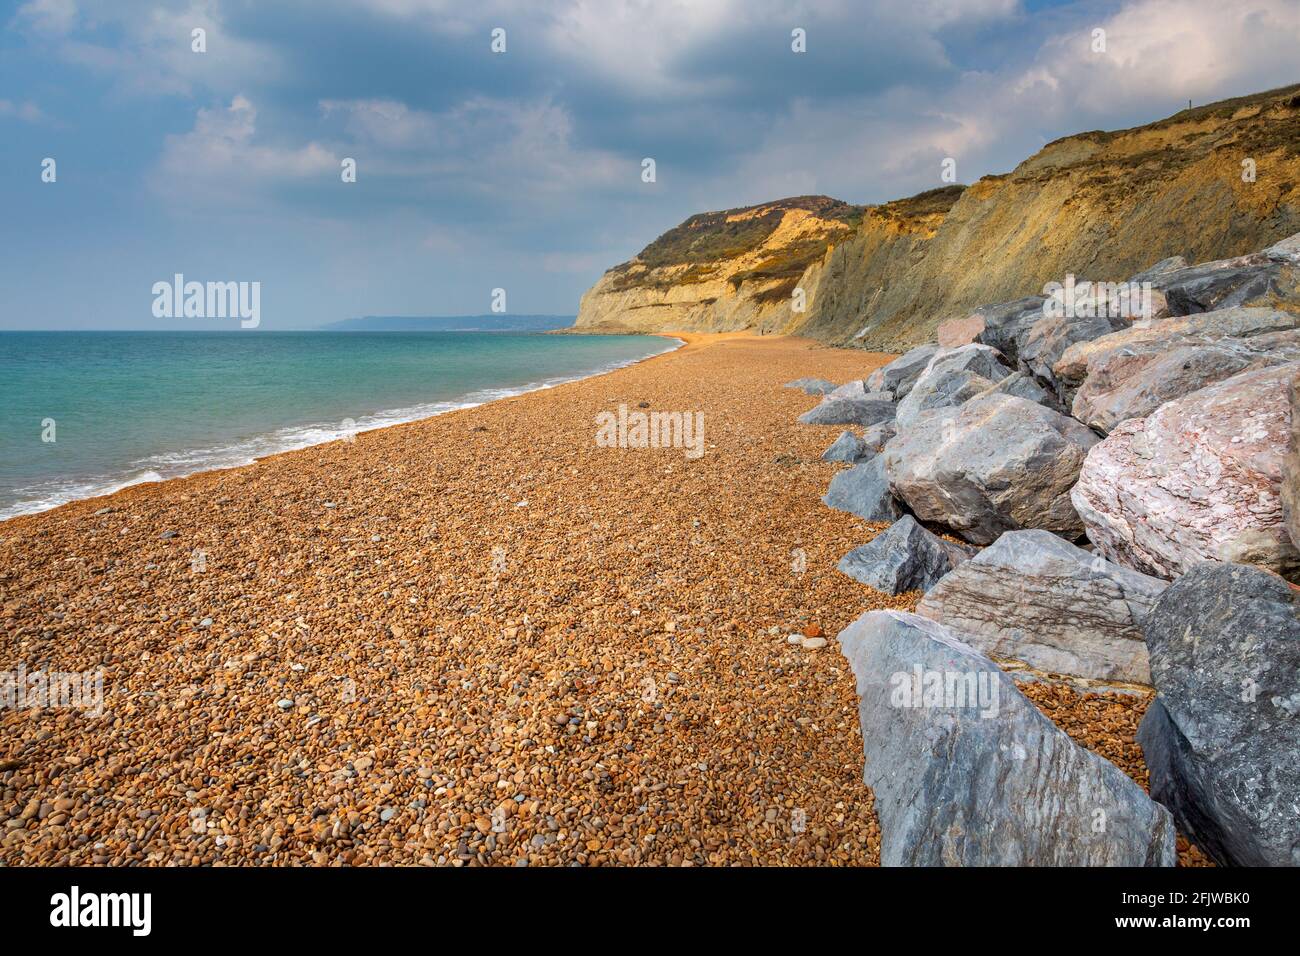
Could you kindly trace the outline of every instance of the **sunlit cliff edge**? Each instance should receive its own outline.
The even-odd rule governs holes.
[[[895,351],[932,337],[939,323],[984,304],[1028,296],[1070,273],[1082,279],[1122,281],[1167,256],[1180,255],[1193,263],[1245,254],[1300,231],[1300,89],[1299,85],[1190,109],[1154,123],[1122,131],[1081,133],[1052,142],[1007,174],[985,176],[967,188],[955,184],[878,206],[856,206],[823,196],[805,196],[694,216],[652,242],[630,261],[611,268],[583,297],[574,329],[618,331],[755,331],[802,334],[827,342]]]

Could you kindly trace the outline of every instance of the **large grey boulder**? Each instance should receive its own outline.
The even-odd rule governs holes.
[[[1092,542],[1105,557],[1148,574],[1171,578],[1206,560],[1256,564],[1290,577],[1300,572],[1300,555],[1284,529],[1281,502],[1282,461],[1289,445],[1291,418],[1287,387],[1300,366],[1293,363],[1239,374],[1164,405],[1148,417],[1124,420],[1088,454],[1071,497]]]
[[[797,389],[809,395],[825,395],[831,392],[837,387],[825,379],[805,377],[787,383],[782,387]]]
[[[997,383],[969,370],[961,370],[949,374],[939,373],[923,377],[898,404],[895,422],[896,429],[907,429],[926,412],[941,408],[957,406],[983,393]]]
[[[1276,359],[1278,364],[1300,360],[1297,356],[1297,351],[1300,351],[1300,327],[1262,333],[1245,339],[1219,340],[1218,344],[1229,341],[1232,345],[1243,347],[1262,358]]]
[[[1030,530],[1003,533],[997,541],[938,582],[919,603],[917,613],[963,633],[971,645],[997,659],[1017,659],[1041,671],[1101,680],[1149,683],[1150,678],[1142,622],[1168,583],[1106,561],[1046,531]]]
[[[874,452],[867,448],[861,439],[851,431],[845,430],[821,455],[822,461],[856,463],[873,456]]]
[[[863,446],[873,454],[880,452],[885,444],[896,434],[896,422],[891,420],[878,423],[864,429],[861,437]]]
[[[823,461],[842,462],[855,465],[867,462],[879,455],[884,446],[896,433],[893,422],[882,422],[864,429],[863,434],[859,436],[850,431],[844,431],[821,456]]]
[[[1140,284],[1144,282],[1153,281],[1170,273],[1175,272],[1188,266],[1187,260],[1182,256],[1173,256],[1162,260],[1135,275],[1128,281],[1132,284]]]
[[[998,381],[1007,376],[1013,371],[1003,355],[996,349],[980,343],[972,343],[950,349],[941,349],[935,352],[917,379],[914,388],[929,378],[947,377],[965,371],[970,371],[990,381]]]
[[[931,343],[917,346],[886,365],[872,372],[865,381],[866,387],[873,392],[887,392],[893,395],[895,399],[900,399],[907,394],[919,376],[923,373],[932,357],[938,350],[940,346]]]
[[[995,664],[961,640],[961,636],[926,618],[898,611],[873,611],[861,616],[838,636],[856,678],[865,760],[864,781],[872,788],[881,829],[881,864],[889,866],[1172,866],[1175,861],[1175,832],[1168,811],[1151,801],[1119,768],[1077,745],[1036,708]]]
[[[1003,363],[1001,354],[990,347],[975,343],[936,352],[907,395],[898,402],[896,420],[898,429],[905,429],[915,422],[923,412],[939,408],[959,405],[985,391],[991,386],[1012,374],[1012,370]]]
[[[1091,341],[1127,327],[1128,321],[1104,317],[1046,317],[1033,324],[1024,338],[1018,350],[1018,363],[1067,405],[1073,398],[1070,383],[1058,381],[1052,369],[1070,347],[1080,342]]]
[[[1153,680],[1159,694],[1141,723],[1138,736],[1150,774],[1151,795],[1171,810],[1180,830],[1221,865],[1262,866],[1300,866],[1300,602],[1295,591],[1278,577],[1254,568],[1230,564],[1204,564],[1193,568],[1167,589],[1147,619],[1146,630]]]
[[[916,590],[927,591],[955,567],[976,552],[972,547],[945,540],[927,530],[908,515],[901,518],[867,544],[854,549],[841,559],[837,567],[842,573],[883,593],[896,594]]]
[[[1076,342],[1069,347],[1053,367],[1054,377],[1066,387],[1075,389],[1088,378],[1100,373],[1113,358],[1139,353],[1158,354],[1178,346],[1227,340],[1245,340],[1244,345],[1262,353],[1273,347],[1268,335],[1296,329],[1300,324],[1300,315],[1272,308],[1252,307],[1226,309],[1161,320],[1136,322],[1128,328],[1088,341]]]
[[[1152,281],[1153,287],[1163,293],[1173,315],[1183,315],[1241,306],[1268,305],[1280,299],[1292,298],[1295,294],[1293,264],[1283,255],[1270,256],[1267,251],[1238,257],[1199,264],[1157,276]]]
[[[835,387],[826,394],[826,399],[866,399],[870,391],[863,380],[855,379]],[[892,396],[882,395],[873,396],[890,399]]]
[[[902,510],[892,494],[884,472],[882,456],[877,456],[868,461],[839,472],[833,477],[823,501],[827,506],[852,513],[869,522],[893,522],[903,514]]]
[[[1040,404],[1060,412],[1056,398],[1039,386],[1031,376],[1023,372],[1013,372],[996,381],[992,381],[969,370],[963,370],[951,375],[932,376],[918,383],[898,405],[894,424],[896,429],[908,428],[925,413],[936,409],[958,406],[974,398],[993,394],[1012,395]]]
[[[1300,265],[1300,232],[1278,242],[1263,251],[1263,255],[1271,261],[1285,264]]]
[[[1018,362],[1018,347],[1021,340],[1035,322],[1043,317],[1042,307],[1047,298],[1041,294],[1012,301],[981,306],[963,321],[972,321],[980,327],[973,340],[996,349],[1012,364]],[[970,333],[963,329],[964,334]]]
[[[1058,403],[1055,396],[1050,394],[1037,384],[1032,376],[1022,371],[1017,371],[987,388],[985,394],[1003,394],[1023,398],[1054,410],[1059,411]]]
[[[870,425],[894,419],[896,406],[889,399],[877,396],[868,396],[861,398],[826,398],[821,403],[799,417],[799,423],[818,425],[843,425],[847,424]]]
[[[1227,339],[1216,342],[1175,345],[1168,343],[1152,343],[1113,355],[1093,368],[1074,398],[1072,412],[1075,417],[1102,433],[1109,433],[1120,421],[1148,416],[1162,405],[1246,370],[1300,360],[1300,333],[1292,331],[1293,342],[1258,352],[1248,339]]]
[[[1030,311],[1027,306],[1034,300],[1026,300],[1026,308],[994,339],[982,334],[979,341],[996,346],[1021,369],[1026,371],[1067,404],[1071,397],[1067,383],[1058,383],[1052,367],[1073,344],[1092,340],[1128,326],[1135,317],[1130,310],[1137,305],[1118,295],[1119,285],[1082,281],[1067,289],[1059,287],[1052,296],[1038,297],[1036,310]],[[1159,314],[1164,315],[1164,304],[1161,296]]]
[[[1069,496],[1086,454],[1099,438],[1085,426],[1042,405],[1014,396],[991,394],[970,400],[961,406],[929,412],[888,442],[881,456],[892,489],[922,521],[945,525],[975,544],[990,544],[1004,531],[1037,528],[1075,536],[1084,529]]]

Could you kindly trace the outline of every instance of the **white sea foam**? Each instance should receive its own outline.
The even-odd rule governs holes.
[[[248,465],[264,457],[339,440],[358,433],[427,418],[606,373],[682,347],[685,343],[674,338],[666,348],[651,355],[613,362],[589,372],[530,383],[521,387],[480,389],[461,398],[386,410],[356,418],[350,428],[345,422],[297,424],[233,443],[149,456],[134,462],[125,474],[50,480],[12,490],[13,502],[0,508],[0,520],[48,510],[73,501],[112,494],[133,485],[166,480],[210,470]]]
[[[164,476],[156,471],[148,470],[117,478],[57,479],[42,482],[36,485],[17,488],[12,492],[18,499],[12,504],[0,509],[0,521],[23,514],[29,514],[51,509],[75,500],[111,494],[134,485],[165,480]]]

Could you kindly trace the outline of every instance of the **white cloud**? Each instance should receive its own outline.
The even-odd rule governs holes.
[[[30,0],[17,9],[14,21],[15,25],[21,29],[28,29],[42,34],[57,35],[65,34],[71,30],[77,21],[78,13],[76,0]]]
[[[317,179],[323,183],[339,180],[341,157],[314,141],[294,148],[256,142],[258,112],[248,98],[237,94],[226,109],[199,109],[192,131],[167,136],[160,159],[150,183],[160,193],[198,205],[213,203],[261,203],[268,187],[288,182]]]
[[[230,94],[240,87],[271,79],[279,69],[277,58],[268,47],[234,36],[224,27],[220,0],[190,0],[186,5],[165,7],[149,0],[32,0],[20,7],[11,25],[60,59],[106,77],[115,92],[130,96],[189,95],[199,88]],[[206,53],[192,50],[192,31],[198,27],[206,31]]]
[[[353,100],[322,100],[319,105],[325,117],[343,117],[345,131],[355,139],[381,148],[397,150],[446,148],[446,143],[439,144],[438,122],[432,114],[409,108],[406,104],[393,100],[371,99]]]
[[[674,72],[674,62],[694,44],[705,42],[725,30],[739,28],[752,15],[757,4],[747,7],[736,0],[670,0],[654,3],[643,0],[610,0],[602,3],[572,3],[556,13],[546,28],[545,40],[552,54],[576,58],[594,71],[619,84],[646,93],[684,92],[689,85]]]
[[[890,35],[890,41],[935,58],[942,55],[941,45],[932,38],[936,31],[959,24],[967,26],[1018,15],[1020,0],[913,0],[903,5],[894,0],[651,0],[559,0],[543,5],[523,0],[479,0],[473,5],[454,0],[347,0],[378,15],[393,18],[434,35],[463,38],[480,34],[486,49],[490,28],[506,27],[511,50],[541,53],[594,75],[627,94],[642,96],[722,94],[743,89],[744,78],[732,74],[726,63],[711,71],[709,51],[743,36],[769,35],[776,44],[789,44],[789,31],[798,25],[810,30],[812,49],[829,38],[875,24],[871,32]],[[681,64],[700,54],[688,76]]]
[[[547,97],[525,102],[475,97],[441,112],[421,111],[395,100],[324,100],[320,104],[323,127],[309,142],[284,143],[264,135],[254,103],[244,95],[236,95],[225,108],[198,109],[192,130],[165,137],[161,157],[151,176],[156,192],[189,199],[192,204],[262,204],[280,187],[317,180],[323,185],[337,181],[343,156],[356,159],[361,183],[394,180],[413,209],[432,198],[477,198],[501,206],[504,218],[520,216],[542,204],[570,202],[585,192],[612,184],[639,182],[639,160],[574,145],[572,118]]]
[[[508,0],[477,0],[473,4],[460,0],[345,0],[345,5],[359,6],[377,14],[417,23],[436,33],[453,36],[468,36],[477,30],[482,32],[485,24],[494,19],[516,18],[536,7]],[[492,25],[509,25],[503,21]],[[487,44],[487,33],[483,42]]]
[[[326,118],[342,118],[342,130],[361,155],[370,155],[369,167],[381,173],[442,178],[448,187],[501,196],[502,191],[524,203],[530,198],[605,185],[639,176],[638,162],[604,150],[574,146],[573,120],[567,111],[547,97],[519,102],[477,95],[442,112],[420,111],[393,100],[321,101],[321,109]]]
[[[1172,110],[1190,98],[1201,102],[1229,95],[1259,91],[1286,74],[1295,79],[1300,33],[1300,5],[1292,0],[1239,0],[1230,4],[1217,0],[1136,0],[1103,21],[1070,34],[1054,36],[1042,45],[1031,72],[1051,81],[1059,106],[1102,116],[1132,104],[1164,103]],[[1096,54],[1091,48],[1091,27],[1105,29],[1106,52]]]
[[[1190,98],[1196,105],[1298,81],[1295,50],[1300,47],[1300,4],[1289,0],[1247,0],[1229,5],[1216,0],[1135,0],[1107,17],[1075,20],[1071,28],[1044,38],[1027,57],[985,72],[967,72],[940,96],[905,88],[847,101],[799,100],[778,119],[737,170],[712,184],[715,191],[733,191],[740,183],[752,194],[789,195],[796,190],[828,192],[852,200],[895,198],[942,185],[939,165],[943,157],[955,157],[959,181],[971,182],[983,173],[1008,171],[1043,144],[1042,130],[1057,136],[1099,127],[1109,128],[1157,119],[1185,108]],[[1106,53],[1092,52],[1092,29],[1106,30]]]
[[[967,25],[1010,17],[1018,13],[1019,0],[916,0],[902,5],[895,0],[806,0],[794,4],[780,0],[606,0],[600,3],[571,2],[556,12],[544,30],[549,54],[573,59],[629,92],[659,95],[717,93],[742,90],[745,78],[721,71],[708,75],[709,55],[701,56],[692,77],[684,77],[679,65],[696,52],[727,48],[737,37],[754,38],[769,36],[774,47],[788,44],[793,27],[806,29],[809,56],[815,56],[819,45],[856,34],[867,47],[886,40],[891,48],[908,50],[921,60],[943,64],[942,46],[933,38],[936,31],[959,24]]]
[[[962,182],[1009,169],[1052,136],[1152,119],[1185,106],[1294,81],[1300,5],[1294,0],[1131,0],[1104,10],[1079,3],[1052,12],[1053,36],[1015,0],[637,0],[537,4],[503,0],[318,0],[321,11],[365,8],[376,22],[448,43],[486,44],[493,25],[509,29],[510,53],[498,64],[533,80],[526,92],[494,75],[490,95],[466,96],[450,106],[419,110],[400,85],[358,99],[336,92],[319,102],[319,128],[291,134],[311,117],[267,129],[252,104],[283,110],[293,97],[276,97],[294,41],[281,52],[228,31],[221,0],[184,0],[164,6],[149,0],[29,0],[12,20],[33,44],[104,77],[114,92],[186,94],[229,106],[198,111],[192,131],[167,137],[153,176],[161,193],[262,202],[278,184],[337,180],[339,157],[357,157],[362,184],[395,180],[385,199],[402,196],[415,211],[448,196],[493,209],[478,229],[533,229],[545,213],[563,209],[565,222],[614,215],[650,236],[667,216],[801,193],[826,192],[853,201],[890,199],[940,185],[939,162],[953,156]],[[746,98],[767,76],[743,55],[755,42],[785,44],[791,25],[809,26],[810,65],[828,48],[846,60],[842,87],[831,72],[766,87]],[[641,189],[639,162],[668,142],[691,168],[684,170],[662,156],[657,191]],[[854,85],[854,62],[870,68],[876,57],[900,70]],[[987,58],[960,44],[970,28],[994,36]],[[0,117],[34,118],[34,103],[0,100]],[[191,53],[188,38],[194,25],[208,29],[208,54]],[[551,260],[546,269],[581,271],[586,252]],[[1094,26],[1107,30],[1107,53],[1098,56],[1089,47]],[[257,18],[248,14],[238,24],[255,31]],[[953,61],[976,66],[959,75]]]

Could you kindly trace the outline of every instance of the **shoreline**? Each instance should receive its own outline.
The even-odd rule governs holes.
[[[1,816],[14,820],[33,801],[71,807],[0,835],[0,859],[6,863],[479,864],[872,862],[874,822],[862,783],[852,685],[837,655],[788,646],[784,635],[803,626],[833,631],[863,609],[862,587],[833,571],[833,560],[868,529],[818,501],[832,467],[817,460],[825,437],[794,422],[811,400],[781,383],[818,370],[847,380],[885,358],[814,350],[791,340],[717,342],[692,338],[687,346],[603,375],[218,471],[126,489],[107,500],[83,501],[0,525],[7,666],[67,673],[103,669],[104,718],[67,710],[0,711]],[[704,411],[706,455],[691,461],[679,450],[598,448],[595,438],[598,411],[646,402],[655,409]],[[808,837],[792,842],[786,799],[797,799],[810,820]],[[791,549],[807,549],[809,574],[791,574]],[[503,833],[492,832],[496,812],[508,813]],[[193,570],[194,552],[206,554],[206,571]]]
[[[918,595],[884,596],[836,571],[838,559],[883,529],[820,503],[835,466],[819,458],[839,429],[802,426],[795,419],[818,400],[782,384],[809,374],[841,381],[863,376],[889,357],[784,338],[698,339],[619,370],[227,469],[122,490],[109,500],[80,501],[0,525],[0,618],[9,637],[3,668],[102,674],[104,717],[66,708],[0,710],[0,861],[7,864],[282,865],[871,865],[879,862],[879,831],[862,771],[856,688],[833,636],[867,609],[914,607]],[[1025,690],[1073,735],[1134,774],[1143,770],[1132,737],[1145,702],[1043,685]],[[600,448],[595,417],[620,405],[704,414],[704,457],[692,460],[680,448]],[[826,647],[792,645],[791,635],[825,636]]]
[[[166,474],[145,464],[147,459],[115,476],[57,477],[46,479],[47,483],[61,483],[87,493],[78,493],[46,505],[49,498],[16,501],[0,509],[0,526],[16,518],[43,513],[77,502],[110,497],[127,488],[176,480],[207,472],[252,466],[262,460],[353,437],[362,433],[423,420],[606,374],[671,353],[688,344],[673,333],[654,333],[648,335],[677,341],[680,345],[645,357],[608,365],[584,374],[531,383],[515,389],[484,388],[471,391],[458,398],[380,410],[364,417],[378,420],[343,433],[340,425],[307,423],[289,425],[215,448],[199,448],[172,454],[183,456],[207,451],[216,456],[195,467]],[[244,452],[250,447],[284,433],[302,434],[315,431],[323,436],[299,442],[285,437],[285,447],[261,453]],[[33,506],[8,515],[3,512],[27,505]],[[238,460],[223,462],[220,452]],[[486,392],[491,395],[480,400],[470,400]],[[409,417],[402,417],[409,412],[417,412]],[[243,449],[236,456],[235,449]]]

